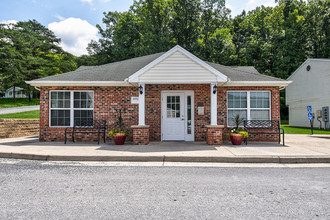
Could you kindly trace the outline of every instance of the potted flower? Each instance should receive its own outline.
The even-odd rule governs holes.
[[[118,119],[119,130],[113,129],[113,130],[109,132],[108,136],[113,137],[113,139],[116,145],[123,145],[125,143],[126,135],[127,137],[130,133],[130,131],[128,130],[123,130],[122,128],[123,126],[121,112],[120,110],[120,115]]]
[[[124,130],[119,130],[113,129],[113,130],[109,132],[108,136],[113,137],[113,139],[116,145],[123,145],[125,142],[126,136],[130,134],[130,131]]]
[[[237,114],[233,120],[234,121],[235,127],[231,129],[228,133],[230,135],[230,139],[233,145],[241,145],[241,144],[243,140],[244,139],[248,137],[248,132],[244,131],[240,131],[239,129],[239,125],[243,122],[244,118],[240,118],[239,114]]]

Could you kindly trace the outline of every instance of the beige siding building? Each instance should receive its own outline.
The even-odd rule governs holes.
[[[289,108],[289,122],[290,126],[305,127],[310,127],[310,122],[307,116],[307,106],[310,105],[312,106],[312,112],[315,113],[314,127],[318,127],[320,123],[317,120],[317,110],[321,110],[325,106],[330,106],[330,59],[308,59],[287,79],[293,82],[286,87],[286,103]],[[322,122],[322,126],[324,127],[324,123]],[[320,120],[322,121],[322,117]]]

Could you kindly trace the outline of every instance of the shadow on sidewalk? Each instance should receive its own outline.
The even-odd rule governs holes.
[[[219,146],[207,145],[206,143],[202,142],[185,142],[181,141],[175,142],[177,141],[170,142],[152,142],[151,141],[149,145],[134,145],[130,144],[120,145],[114,145],[113,143],[107,144],[103,144],[98,148],[96,150],[120,151],[127,152],[144,153],[149,152],[166,152],[187,151],[217,151],[216,147],[221,147]]]

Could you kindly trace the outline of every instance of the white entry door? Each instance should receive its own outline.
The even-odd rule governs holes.
[[[172,140],[193,141],[194,138],[193,133],[193,103],[192,95],[193,97],[192,91],[184,91],[176,92],[170,91],[172,92],[162,92],[162,140]]]

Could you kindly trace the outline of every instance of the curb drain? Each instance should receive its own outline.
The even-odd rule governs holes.
[[[165,155],[163,155],[163,162],[162,166],[166,165],[165,164]]]

